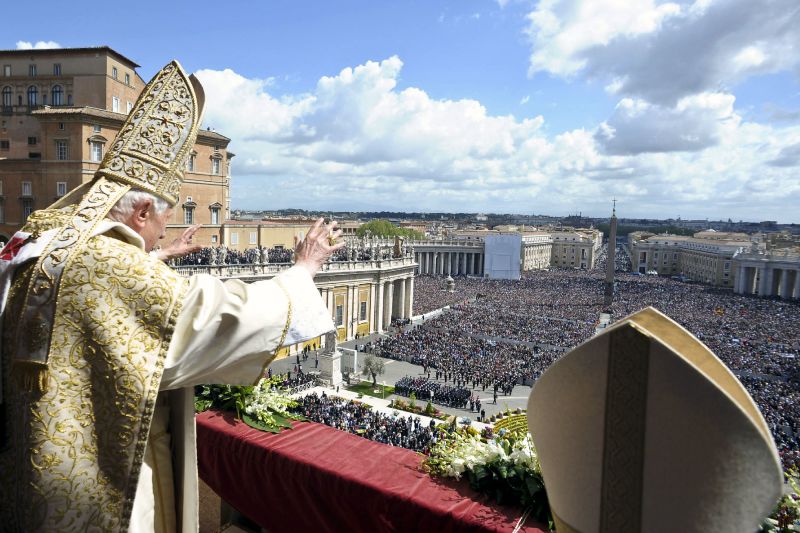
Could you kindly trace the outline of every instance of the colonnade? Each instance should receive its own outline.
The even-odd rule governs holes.
[[[406,276],[393,279],[381,280],[377,282],[369,282],[369,295],[368,299],[361,296],[367,283],[349,285],[345,287],[324,287],[319,289],[338,330],[344,329],[344,340],[354,339],[360,323],[369,322],[369,332],[382,332],[388,329],[393,319],[407,319],[413,317],[414,276]],[[345,297],[340,299],[338,305],[336,295]],[[362,303],[367,307],[362,315]]]
[[[740,263],[735,284],[735,292],[742,294],[757,294],[761,296],[776,296],[786,299],[800,299],[800,268],[780,268],[776,266],[763,265],[753,266]]]
[[[434,275],[458,275],[483,276],[484,260],[484,252],[445,251],[415,251],[415,260],[418,265],[417,272],[421,274]]]

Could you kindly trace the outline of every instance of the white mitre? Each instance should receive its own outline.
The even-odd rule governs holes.
[[[763,416],[741,383],[708,348],[675,322],[651,307],[627,317],[581,345],[552,365],[535,384],[528,405],[529,428],[538,452],[547,493],[559,533],[694,532],[753,532],[774,507],[782,491],[782,471],[776,447]]]

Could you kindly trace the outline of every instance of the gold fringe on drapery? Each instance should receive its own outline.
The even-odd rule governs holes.
[[[48,392],[48,368],[47,364],[28,361],[13,361],[11,371],[11,379],[24,391],[42,394]]]

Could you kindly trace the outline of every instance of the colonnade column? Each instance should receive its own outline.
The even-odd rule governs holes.
[[[359,285],[352,286],[351,295],[351,303],[350,307],[351,311],[350,315],[351,333],[351,338],[355,338],[358,328],[358,324],[360,320],[360,294]]]
[[[398,309],[400,318],[404,319],[409,317],[405,314],[406,308],[405,302],[406,296],[406,288],[405,279],[399,281],[399,302]]]
[[[414,286],[414,276],[406,278],[405,283],[406,287],[405,292],[405,316],[410,319],[413,315],[413,308]]]
[[[743,294],[744,292],[746,272],[744,265],[740,265],[737,272],[737,276],[735,290],[736,293]]]
[[[473,253],[466,253],[466,274],[468,275],[472,275],[472,266],[471,261]]]
[[[787,299],[791,297],[791,293],[789,291],[794,288],[789,286],[789,270],[783,269],[781,272],[779,291],[780,298]]]
[[[394,289],[392,281],[388,281],[385,286],[386,294],[385,301],[384,318],[384,322],[387,329],[391,325],[391,321],[393,309],[393,301]]]
[[[375,285],[375,292],[377,295],[377,301],[375,307],[373,316],[375,317],[376,325],[376,331],[381,334],[384,330],[384,306],[385,292],[383,283],[379,283]]]
[[[793,290],[793,298],[798,299],[800,299],[800,270],[796,270],[795,273],[794,285]]]
[[[376,305],[376,284],[372,282],[370,284],[370,291],[368,311],[369,325],[369,333],[377,332],[379,328],[376,321],[375,317]]]

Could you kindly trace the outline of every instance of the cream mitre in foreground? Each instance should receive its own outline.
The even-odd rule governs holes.
[[[537,381],[529,399],[528,425],[536,446],[549,499],[559,533],[580,532],[754,532],[781,496],[782,472],[776,447],[763,416],[741,383],[710,350],[681,326],[651,307],[629,316],[582,344],[551,366]]]

